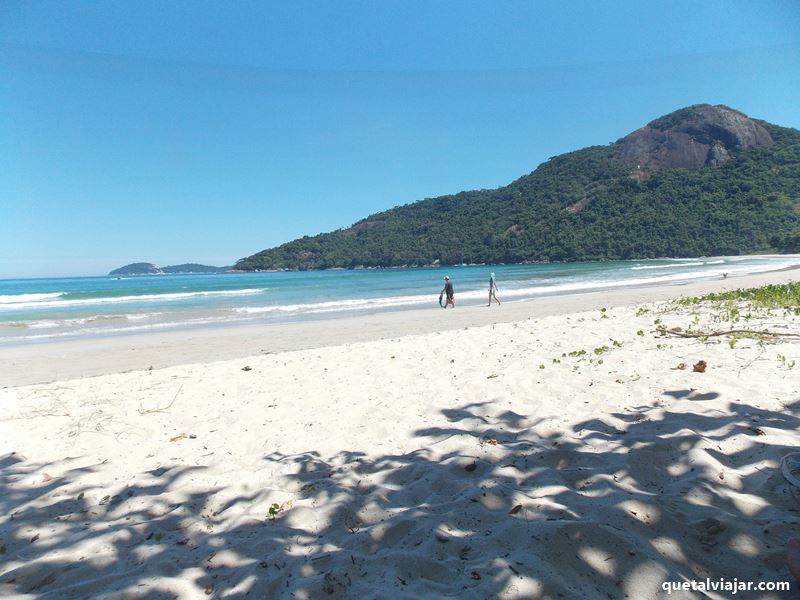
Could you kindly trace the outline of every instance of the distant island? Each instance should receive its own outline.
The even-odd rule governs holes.
[[[347,228],[295,240],[239,260],[233,268],[244,271],[446,265],[469,263],[510,263],[703,256],[800,251],[800,131],[753,119],[726,106],[702,104],[681,109],[653,121],[610,145],[591,147],[551,158],[529,174],[499,189],[470,191],[419,201],[369,216]]]
[[[187,263],[178,265],[159,267],[152,263],[140,262],[138,263],[132,263],[111,271],[108,276],[177,274],[221,273],[229,271],[233,267],[217,267],[204,265],[193,263]]]

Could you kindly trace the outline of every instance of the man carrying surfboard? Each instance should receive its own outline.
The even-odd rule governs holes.
[[[444,307],[445,308],[449,305],[455,308],[454,295],[454,291],[452,282],[448,276],[444,277],[445,284],[442,292],[446,297],[446,301]],[[441,302],[441,294],[440,296],[440,304]]]

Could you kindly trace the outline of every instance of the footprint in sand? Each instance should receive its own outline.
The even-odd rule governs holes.
[[[712,518],[709,518],[698,524],[698,539],[705,550],[708,551],[714,548],[718,543],[717,538],[725,529],[725,525],[716,519]]]

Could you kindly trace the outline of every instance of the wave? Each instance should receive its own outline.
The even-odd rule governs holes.
[[[30,303],[53,299],[62,296],[62,292],[57,292],[53,293],[32,293],[24,294],[0,295],[0,305],[10,304],[17,305],[24,303]]]
[[[136,322],[154,318],[166,314],[162,312],[156,312],[152,313],[141,313],[110,315],[97,315],[89,317],[85,317],[61,319],[46,319],[31,321],[15,321],[0,323],[0,331],[7,328],[14,329],[24,328],[27,329],[51,329],[77,327],[85,325],[113,323],[127,321],[132,322]]]
[[[537,288],[531,288],[520,291],[533,295],[539,295],[554,292],[563,292],[622,287],[642,286],[661,283],[678,283],[685,281],[722,276],[723,271],[716,269],[709,269],[705,270],[648,277],[639,277],[635,278],[603,281],[597,280],[586,282],[563,284],[538,289],[542,291],[536,292]],[[771,272],[798,265],[798,262],[785,262],[776,264],[731,267],[725,269],[725,273],[732,276]]]
[[[413,296],[400,296],[392,297],[352,299],[303,304],[278,305],[254,307],[242,307],[233,309],[235,313],[250,314],[311,312],[315,313],[399,306],[431,302],[431,295],[415,295]]]
[[[25,301],[3,302],[0,295],[0,310],[16,310],[26,308],[58,308],[72,306],[84,306],[102,304],[133,302],[169,301],[186,299],[195,297],[216,296],[232,296],[258,294],[264,292],[268,288],[258,288],[254,289],[224,290],[174,293],[117,296],[73,299],[44,299],[32,301]],[[64,297],[63,293],[51,295],[51,298]]]
[[[656,260],[662,260],[672,262],[689,262],[687,263],[699,262],[700,260],[709,257],[699,257],[697,258],[667,258],[653,259]]]
[[[686,261],[678,262],[671,262],[670,264],[654,265],[639,265],[629,268],[632,270],[649,270],[656,269],[679,268],[697,266],[710,265],[725,264],[727,260],[719,259],[720,260],[698,261],[694,261],[690,262]]]
[[[88,335],[100,335],[143,332],[145,331],[167,329],[183,326],[204,325],[230,321],[230,318],[216,317],[207,317],[205,318],[191,319],[177,322],[173,321],[164,321],[141,325],[135,325],[116,327],[98,327],[48,333],[21,335],[10,337],[0,336],[0,344],[10,344],[57,338],[64,338]]]
[[[674,263],[663,265],[655,265],[637,266],[631,267],[631,270],[644,270],[657,269],[676,268],[680,268],[692,266],[700,266],[705,263],[699,262],[681,262],[679,263]]]

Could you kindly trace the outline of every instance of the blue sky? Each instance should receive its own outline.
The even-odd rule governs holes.
[[[590,145],[610,143],[662,114],[696,102],[722,103],[777,124],[800,128],[800,2],[679,2],[213,2],[38,2],[3,0],[0,11],[0,277],[94,275],[139,259],[163,265],[189,261],[220,265],[292,239],[346,226],[368,214],[426,197],[503,185],[526,173],[551,156]]]

